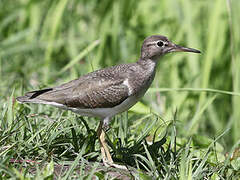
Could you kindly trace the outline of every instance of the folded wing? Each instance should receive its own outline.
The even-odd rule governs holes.
[[[127,86],[123,83],[125,79],[121,78],[113,78],[105,76],[94,76],[88,75],[90,76],[84,76],[76,80],[71,81],[62,85],[52,88],[29,92],[24,96],[18,97],[17,100],[23,103],[37,103],[48,104],[63,105],[68,107],[83,108],[101,108],[105,107],[106,108],[113,107],[119,104],[128,98],[128,90]]]

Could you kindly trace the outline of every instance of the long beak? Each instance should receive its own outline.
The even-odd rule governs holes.
[[[195,49],[181,46],[177,45],[172,43],[171,48],[169,52],[189,52],[198,53],[202,53],[200,51]]]

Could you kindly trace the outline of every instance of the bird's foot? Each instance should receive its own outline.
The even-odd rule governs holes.
[[[122,169],[123,170],[127,170],[127,167],[123,165],[116,164],[112,162],[106,161],[103,162],[104,166],[114,168]]]
[[[128,170],[126,166],[117,164],[112,163],[114,164],[111,164],[111,168],[112,167],[124,170]]]

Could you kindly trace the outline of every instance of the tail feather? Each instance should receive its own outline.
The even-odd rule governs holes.
[[[18,102],[23,103],[29,103],[27,102],[32,103],[30,102],[34,103],[38,103],[42,100],[38,100],[37,97],[42,94],[47,92],[53,90],[52,88],[48,88],[48,89],[39,90],[35,91],[32,91],[27,93],[23,96],[18,97],[16,98]]]

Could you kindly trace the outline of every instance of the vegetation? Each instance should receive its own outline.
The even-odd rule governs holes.
[[[76,178],[80,176],[84,179],[90,179],[94,176],[99,179],[116,177],[120,179],[124,177],[140,179],[240,179],[240,110],[240,33],[240,13],[240,1],[234,0],[200,0],[163,0],[159,1],[151,0],[121,0],[116,1],[108,0],[46,0],[42,1],[34,0],[0,0],[0,137],[0,179],[16,178],[26,179]],[[111,128],[108,132],[108,140],[115,162],[125,164],[130,170],[122,172],[112,169],[110,174],[108,169],[102,167],[99,146],[96,136],[96,129],[100,119],[81,117],[73,113],[42,105],[23,105],[16,102],[14,98],[29,91],[41,88],[54,86],[73,79],[97,69],[122,63],[135,62],[139,56],[141,44],[144,38],[154,34],[163,34],[176,43],[201,50],[201,55],[182,53],[167,55],[160,60],[155,80],[151,88],[140,102],[128,112],[116,116],[111,124]]]

